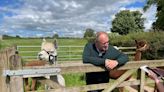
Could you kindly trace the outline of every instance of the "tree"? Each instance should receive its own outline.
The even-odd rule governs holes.
[[[87,28],[84,34],[84,38],[88,40],[88,42],[93,42],[95,38],[95,32],[94,34],[95,31],[93,29],[89,28]]]
[[[22,38],[18,35],[16,35],[16,38]]]
[[[59,35],[57,33],[53,35],[53,38],[59,38]]]
[[[112,25],[111,32],[115,32],[120,34],[121,35],[125,35],[131,32],[142,32],[144,28],[144,20],[146,19],[142,18],[141,19],[142,13],[138,12],[140,11],[134,11],[124,10],[120,12],[115,15],[116,16],[114,20],[112,21]]]
[[[95,36],[94,30],[89,28],[87,28],[84,34],[84,38],[90,38]]]
[[[153,27],[155,30],[156,28],[158,32],[160,30],[164,31],[164,21],[163,23],[164,19],[164,0],[148,0],[146,4],[143,9],[145,11],[152,5],[156,4],[157,8],[157,12],[156,16],[157,18],[156,22],[153,23]]]

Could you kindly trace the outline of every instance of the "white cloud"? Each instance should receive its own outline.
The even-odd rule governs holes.
[[[152,23],[156,21],[156,16],[155,18],[156,14],[156,6],[154,5],[150,7],[143,15],[144,18],[146,18],[145,23],[144,27],[145,25],[145,30],[150,29],[152,27]]]
[[[114,15],[120,11],[118,10],[125,9],[126,6],[136,2],[136,1],[139,2],[138,0],[68,0],[34,0],[24,0],[22,4],[23,5],[18,8],[13,8],[12,6],[8,7],[1,7],[0,5],[0,12],[1,12],[7,15],[8,13],[9,12],[14,14],[12,15],[4,16],[2,25],[0,25],[0,28],[2,28],[6,30],[5,34],[7,33],[12,34],[16,33],[20,35],[27,36],[43,36],[40,34],[47,35],[54,35],[52,34],[57,33],[61,36],[71,35],[71,34],[79,37],[80,35],[82,38],[85,29],[89,27],[94,29],[97,31],[109,31],[109,30],[111,26],[111,22],[114,18],[115,16]],[[141,10],[141,7],[139,8],[132,7],[128,9],[135,10]],[[28,31],[27,34],[21,34],[22,31]],[[1,34],[5,32],[2,32],[0,29]],[[147,19],[150,20],[151,17]],[[140,0],[140,2],[144,1]]]

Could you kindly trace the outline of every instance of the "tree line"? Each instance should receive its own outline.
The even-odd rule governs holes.
[[[112,28],[109,30],[114,33],[118,33],[120,35],[126,35],[130,33],[139,32],[144,32],[144,24],[145,18],[142,18],[142,13],[139,11],[121,10],[123,11],[121,11],[115,15],[115,17],[112,22]],[[152,24],[152,28],[148,31],[160,32],[158,31],[164,31],[164,21],[163,23],[164,19],[164,0],[147,0],[147,2],[143,8],[143,9],[145,12],[149,9],[151,5],[156,5],[157,9],[156,18],[157,20]],[[84,38],[88,39],[90,38],[92,39],[95,35],[95,30],[90,28],[85,29]]]

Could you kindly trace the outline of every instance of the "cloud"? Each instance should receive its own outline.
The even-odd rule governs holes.
[[[17,7],[10,5],[11,6],[6,6],[0,7],[0,13],[1,11],[4,15],[2,18],[3,21],[0,26],[1,29],[6,30],[4,31],[0,30],[1,33],[6,34],[14,35],[29,36],[51,36],[55,33],[58,33],[60,37],[61,36],[74,36],[83,37],[84,30],[87,28],[92,28],[97,31],[109,31],[111,26],[111,22],[113,19],[115,14],[118,13],[118,10],[122,9],[128,5],[133,4],[139,0],[34,0],[36,1],[30,0],[19,0],[22,2]],[[140,2],[145,2],[141,0]],[[127,9],[129,8],[124,8]]]
[[[152,5],[146,12],[143,11],[143,7],[128,7],[130,8],[121,7],[119,11],[124,10],[136,11],[140,11],[143,15],[141,16],[146,19],[144,22],[145,31],[148,31],[146,30],[151,29],[152,25],[152,23],[156,21],[156,16],[155,18],[156,14],[156,5]]]
[[[152,5],[143,15],[144,18],[146,18],[144,25],[145,26],[145,30],[150,29],[152,27],[152,23],[156,21],[156,16],[155,18],[156,14],[156,7],[157,9],[156,5]]]

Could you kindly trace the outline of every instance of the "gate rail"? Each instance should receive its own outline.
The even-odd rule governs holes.
[[[42,69],[59,68],[62,70],[59,72],[60,74],[81,73],[92,72],[105,71],[105,69],[91,64],[83,64],[81,60],[80,62],[77,61],[76,63],[70,62],[58,64],[57,66],[48,65],[44,66],[34,66],[22,67],[21,61],[21,57],[17,54],[14,52],[16,51],[14,47],[13,48],[5,49],[5,50],[0,52],[0,92],[24,92],[23,85],[23,77],[22,75],[18,76],[3,76],[5,70],[16,71],[21,70],[23,71],[29,69],[37,70]],[[117,69],[118,70],[129,70],[125,73],[119,78],[115,80],[113,81],[115,82],[104,83],[100,84],[86,85],[78,87],[62,87],[58,85],[56,84],[58,83],[52,83],[52,81],[51,80],[43,79],[45,80],[40,80],[38,81],[42,83],[48,85],[50,82],[54,89],[46,90],[46,92],[76,92],[93,90],[100,89],[105,89],[104,92],[109,92],[113,90],[114,88],[119,87],[137,85],[139,85],[138,92],[144,92],[144,88],[145,84],[149,83],[153,83],[155,82],[149,79],[145,80],[145,72],[139,69],[141,66],[146,65],[150,67],[159,67],[164,66],[164,60],[143,60],[138,62],[132,61],[130,61],[124,65]],[[134,72],[137,72],[139,70],[138,74],[136,74],[141,76],[137,79],[132,81],[125,81],[126,78]],[[38,92],[45,92],[45,90],[41,90]],[[32,73],[28,75],[37,75]]]

